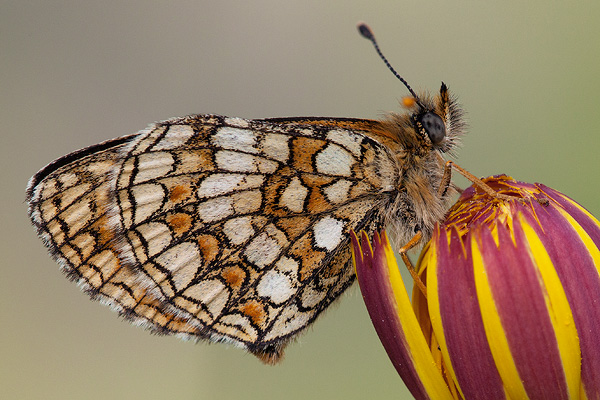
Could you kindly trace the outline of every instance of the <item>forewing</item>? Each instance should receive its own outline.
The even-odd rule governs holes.
[[[77,280],[92,296],[106,301],[135,322],[160,332],[227,342],[246,348],[267,362],[276,362],[289,339],[309,324],[354,281],[347,236],[350,229],[373,231],[381,222],[381,214],[389,201],[388,190],[398,184],[394,163],[385,148],[364,134],[375,121],[315,119],[246,120],[207,115],[174,119],[159,123],[135,135],[110,141],[63,157],[33,176],[28,189],[29,213],[39,233],[69,276]]]

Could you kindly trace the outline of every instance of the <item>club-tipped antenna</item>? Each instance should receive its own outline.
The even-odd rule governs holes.
[[[367,24],[363,22],[359,22],[357,26],[359,32],[362,36],[370,41],[373,45],[377,53],[383,61],[387,67],[394,75],[398,79],[402,82],[409,91],[414,98],[418,105],[423,108],[423,104],[421,102],[419,98],[414,91],[407,82],[391,65],[387,59],[382,53],[371,29]]]

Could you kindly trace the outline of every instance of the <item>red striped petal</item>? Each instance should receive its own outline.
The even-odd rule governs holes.
[[[436,246],[438,252],[437,273],[439,305],[445,341],[455,377],[465,399],[501,399],[505,398],[504,388],[499,374],[494,365],[494,361],[488,343],[480,312],[474,281],[470,243],[466,242],[464,247],[456,230],[451,230],[449,244],[446,233],[436,234],[437,241]]]
[[[399,273],[394,255],[385,234],[374,236],[372,249],[366,235],[363,231],[361,239],[362,245],[359,245],[357,237],[352,233],[351,237],[357,276],[362,294],[374,326],[393,364],[414,397],[418,399],[449,399],[453,398],[434,360],[420,327]]]
[[[392,363],[414,397],[418,399],[428,399],[427,394],[415,369],[398,315],[388,272],[380,236],[375,234],[371,248],[366,232],[361,232],[361,246],[355,234],[351,231],[351,238],[355,260],[356,272],[362,294],[368,311],[376,331]]]
[[[501,321],[515,365],[528,396],[535,399],[568,398],[568,391],[554,329],[548,313],[544,297],[545,293],[535,266],[526,245],[526,239],[518,219],[513,219],[513,227],[515,244],[508,229],[503,225],[498,227],[498,246],[489,229],[479,229],[475,236],[483,257],[485,269],[497,311]]]
[[[581,373],[583,385],[589,398],[600,398],[600,275],[590,252],[590,248],[583,242],[570,221],[566,219],[561,209],[574,219],[586,232],[596,247],[596,253],[600,245],[600,228],[595,220],[571,200],[551,189],[540,185],[551,200],[559,204],[555,207],[544,207],[534,203],[534,214],[525,214],[530,221],[530,225],[535,229],[548,253],[557,272],[572,310],[575,323],[578,333],[582,357]],[[538,221],[534,221],[533,215]]]

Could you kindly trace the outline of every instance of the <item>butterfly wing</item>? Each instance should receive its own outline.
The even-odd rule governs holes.
[[[33,177],[28,188],[29,214],[40,235],[69,276],[78,281],[91,296],[110,304],[130,320],[162,333],[227,342],[245,348],[268,363],[277,361],[290,338],[307,326],[354,281],[354,273],[350,263],[348,231],[364,229],[371,232],[382,223],[382,215],[401,174],[386,148],[366,135],[376,121],[302,118],[253,121],[209,115],[201,115],[163,121],[135,135],[116,139],[70,154],[50,164]]]

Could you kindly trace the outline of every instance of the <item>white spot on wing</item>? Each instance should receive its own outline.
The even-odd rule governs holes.
[[[291,277],[292,276],[296,277],[299,267],[299,265],[297,261],[291,258],[283,256],[277,261],[276,266],[277,270],[288,273]]]
[[[91,210],[89,202],[85,201],[79,201],[70,206],[67,210],[61,214],[64,222],[68,226],[69,236],[72,236],[81,230],[90,220],[93,215],[94,215]]]
[[[330,144],[316,156],[316,164],[318,172],[329,175],[334,175],[351,176],[351,167],[355,161],[355,160],[350,153],[338,145]]]
[[[212,222],[220,220],[232,214],[233,212],[232,202],[231,198],[225,197],[220,197],[214,199],[208,200],[198,205],[198,212],[200,216],[204,222]]]
[[[262,142],[263,154],[267,157],[274,159],[281,162],[286,162],[289,156],[289,145],[288,143],[289,137],[285,135],[281,134],[272,133],[265,136]]]
[[[266,174],[270,174],[274,173],[277,169],[278,167],[278,163],[261,157],[262,158],[257,158],[258,164],[258,168],[260,172]]]
[[[181,146],[185,144],[194,134],[192,127],[188,125],[171,125],[167,133],[157,144],[152,147],[152,151],[165,150],[170,150]]]
[[[277,318],[272,328],[265,336],[265,341],[277,338],[296,331],[305,327],[310,319],[314,315],[314,311],[310,312],[300,312],[296,306],[292,304],[292,305],[284,307],[282,311]]]
[[[320,302],[324,299],[327,294],[327,291],[322,291],[315,290],[310,287],[306,287],[302,294],[302,303],[303,307],[308,308],[312,308],[316,306]]]
[[[136,228],[147,244],[147,250],[148,256],[152,257],[162,251],[167,246],[168,246],[172,239],[169,228],[164,224],[156,222],[150,222],[152,223],[142,224]]]
[[[344,222],[328,216],[318,221],[314,226],[314,234],[316,245],[329,251],[334,250],[342,240],[342,237]]]
[[[253,155],[225,150],[220,150],[215,155],[215,160],[219,169],[234,172],[257,172],[257,160]]]
[[[222,174],[212,174],[203,180],[197,192],[199,198],[217,196],[229,193],[232,191],[241,191],[260,187],[263,183],[264,179],[262,175],[223,174]]]
[[[262,194],[260,190],[252,190],[250,191],[245,191],[233,194],[231,197],[233,204],[234,209],[236,213],[240,214],[244,214],[253,212],[258,211],[261,206],[262,202]]]
[[[255,341],[258,336],[256,329],[252,325],[248,317],[242,315],[238,313],[234,313],[236,314],[231,314],[221,317],[220,320],[223,324],[217,324],[224,328],[224,330],[229,331],[235,329],[234,333],[236,337],[239,337],[245,340],[250,341]]]
[[[299,177],[294,177],[288,185],[282,194],[280,198],[280,204],[286,207],[290,210],[294,212],[299,213],[303,211],[304,206],[304,202],[308,193],[308,189],[301,184]]]
[[[171,171],[174,160],[171,154],[166,152],[152,152],[150,153],[143,153],[138,156],[137,168],[137,172],[133,183],[136,184],[164,176]]]
[[[252,226],[251,221],[251,217],[246,216],[244,217],[240,217],[228,220],[223,227],[223,232],[234,245],[238,245],[243,243],[249,239],[255,232]]]
[[[341,145],[354,154],[355,156],[360,157],[361,151],[361,145],[362,137],[356,134],[346,130],[333,129],[327,134],[327,138],[332,141]]]
[[[249,262],[250,262],[260,268],[272,263],[277,257],[281,249],[277,241],[263,232],[263,233],[252,240],[246,248],[244,252]]]
[[[197,191],[197,193],[199,198],[209,197],[213,197],[225,194],[237,188],[244,178],[244,175],[238,174],[213,174],[204,179]]]
[[[134,202],[133,206],[135,210],[135,223],[138,223],[144,220],[150,216],[160,208],[164,197],[164,193],[160,185],[150,184],[142,184],[131,188],[130,191],[134,198]]]
[[[245,128],[249,127],[249,124],[247,120],[241,118],[235,117],[226,117],[224,121],[225,124],[233,126],[240,128]]]
[[[64,173],[58,176],[57,179],[60,182],[63,187],[67,187],[72,186],[77,183],[78,180],[76,175],[73,173],[68,172],[70,173]]]
[[[280,304],[289,299],[293,293],[292,285],[290,279],[285,275],[277,271],[271,270],[266,272],[260,280],[257,286],[257,292],[260,297],[268,297],[274,304]]]
[[[329,201],[335,204],[343,202],[347,200],[349,191],[351,184],[349,180],[341,179],[333,184],[324,188],[323,190]]]
[[[215,317],[219,315],[225,306],[229,297],[229,293],[225,285],[221,281],[214,279],[202,281],[186,289],[184,293],[185,296],[195,299],[203,303],[211,314]]]
[[[250,130],[228,127],[221,127],[212,138],[213,145],[226,149],[242,151],[252,153],[257,153],[256,144],[256,136],[254,132]]]
[[[171,272],[171,277],[177,290],[181,290],[191,282],[202,263],[199,250],[196,244],[189,242],[184,242],[167,250],[156,258],[155,261]]]

